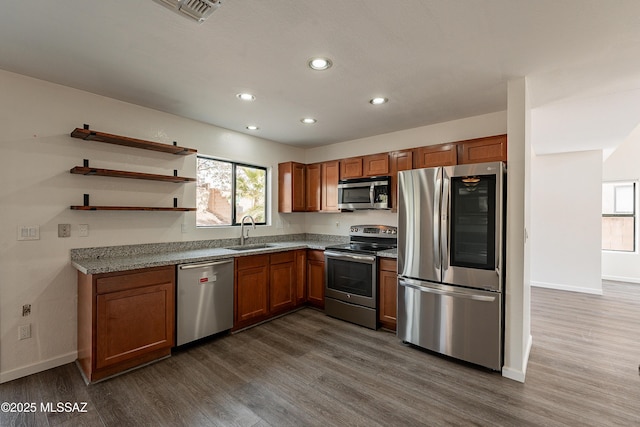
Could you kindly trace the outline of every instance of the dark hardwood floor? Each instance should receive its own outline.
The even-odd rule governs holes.
[[[170,358],[98,384],[85,386],[75,365],[70,364],[0,385],[1,402],[35,402],[39,410],[33,413],[0,413],[0,426],[228,426],[407,426],[470,425],[493,426],[640,426],[640,285],[605,282],[604,297],[536,288],[532,288],[532,333],[534,340],[525,385],[504,378],[500,375],[437,356],[400,343],[392,333],[367,329],[333,319],[314,309],[305,309],[251,329],[179,351]],[[41,413],[41,402],[87,402],[87,413]]]

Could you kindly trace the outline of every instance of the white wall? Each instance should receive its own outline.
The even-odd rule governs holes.
[[[618,148],[604,163],[603,168],[603,181],[640,181],[640,165],[638,161],[640,158],[640,126]],[[640,245],[637,232],[636,235],[636,251],[631,253],[603,251],[602,256],[602,275],[604,279],[624,281],[635,283],[640,283],[640,253],[638,249]],[[640,197],[636,197],[636,213],[640,212]],[[636,229],[640,228],[637,214],[636,221]]]
[[[531,168],[530,161],[531,145],[530,141],[531,127],[531,111],[526,78],[509,80],[508,87],[507,131],[508,137],[506,249],[505,318],[505,336],[503,376],[524,383],[532,341],[530,321],[530,243],[525,237],[525,230],[530,230],[530,178]]]
[[[182,176],[195,176],[196,156],[177,156],[79,140],[68,135],[73,129],[87,123],[95,130],[166,143],[176,140],[179,145],[195,148],[201,153],[271,167],[277,184],[277,163],[289,160],[304,161],[304,150],[245,135],[126,103],[11,73],[0,71],[0,130],[0,149],[0,208],[2,215],[0,232],[0,381],[5,381],[75,360],[76,354],[76,272],[70,265],[70,248],[240,237],[238,228],[195,229],[195,213],[153,212],[93,212],[71,211],[68,206],[83,203],[83,193],[89,193],[93,204],[172,206],[173,197],[178,197],[180,206],[195,206],[195,185],[72,175],[68,170],[89,158],[91,166],[171,175],[176,168]],[[251,233],[258,235],[304,232],[304,216],[286,216],[284,229],[268,226],[260,227]],[[16,241],[18,225],[40,225],[40,241]],[[18,325],[32,323],[32,339],[18,341]],[[71,223],[72,238],[57,238],[57,224]],[[270,198],[274,225],[281,218],[277,211],[277,187]],[[90,237],[78,237],[78,224],[89,224]],[[32,315],[21,318],[22,304],[32,304]],[[189,232],[181,233],[182,223],[188,224]]]
[[[532,256],[531,275],[532,285],[557,289],[597,294],[602,294],[601,273],[601,200],[602,154],[600,150],[537,156],[532,159]]]

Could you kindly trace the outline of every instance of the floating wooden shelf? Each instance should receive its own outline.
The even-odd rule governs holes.
[[[69,171],[73,174],[90,175],[114,177],[149,180],[168,182],[179,183],[192,182],[196,180],[195,178],[175,176],[165,175],[161,175],[144,173],[125,171],[88,167],[76,166]]]
[[[196,149],[142,140],[95,131],[88,129],[77,128],[70,133],[72,137],[90,141],[94,141],[130,147],[174,154],[177,155],[189,155],[197,153]]]
[[[178,212],[195,211],[196,208],[165,207],[144,207],[122,206],[91,206],[78,205],[74,206],[70,206],[70,210],[95,211],[99,210],[122,211],[174,211]]]

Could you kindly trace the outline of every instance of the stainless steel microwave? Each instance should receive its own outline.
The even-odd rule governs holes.
[[[378,176],[373,177],[350,179],[340,180],[338,184],[338,208],[344,210],[377,209],[390,209],[390,176]]]

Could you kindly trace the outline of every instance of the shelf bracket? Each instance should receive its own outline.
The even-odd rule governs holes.
[[[178,207],[178,200],[179,199],[175,198],[173,200],[173,207],[176,208]]]
[[[86,206],[90,206],[89,199],[89,194],[84,194],[84,198],[83,205]]]
[[[83,167],[89,167],[89,160],[87,159],[83,159]]]

